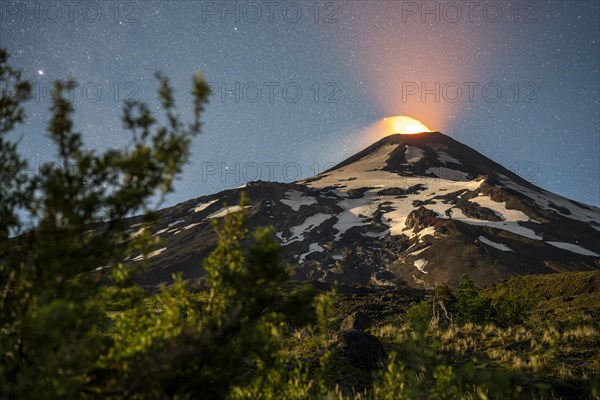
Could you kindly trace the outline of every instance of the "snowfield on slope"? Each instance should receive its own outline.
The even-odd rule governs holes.
[[[499,174],[500,179],[503,186],[521,193],[529,198],[539,206],[545,209],[554,211],[559,214],[563,215],[564,217],[584,222],[591,222],[596,224],[592,226],[596,229],[600,228],[600,208],[592,206],[587,206],[581,207],[565,197],[560,196],[541,189],[541,193],[519,185],[514,182],[509,178],[503,175]],[[564,209],[568,210],[570,214],[564,214],[551,205],[553,204]]]
[[[343,193],[358,189],[366,189],[362,198],[346,199],[337,204],[345,210],[337,216],[338,220],[335,226],[338,232],[336,240],[351,228],[367,224],[366,219],[374,217],[374,213],[383,205],[393,210],[384,213],[391,235],[412,234],[406,231],[406,217],[417,208],[412,203],[416,201],[431,202],[422,206],[435,212],[438,218],[448,219],[447,211],[452,211],[452,219],[476,226],[486,226],[506,231],[531,239],[540,240],[544,239],[531,229],[520,225],[518,221],[530,221],[529,217],[521,211],[506,208],[505,203],[496,202],[487,196],[479,196],[470,201],[495,211],[504,221],[487,221],[465,216],[461,210],[440,199],[432,199],[437,195],[461,191],[476,191],[485,180],[456,180],[417,176],[401,176],[395,173],[381,170],[397,145],[384,145],[372,153],[349,165],[306,182],[307,186],[316,189],[332,187]],[[422,185],[424,189],[415,194],[408,194],[401,196],[377,194],[384,188],[398,188],[407,189],[416,185]],[[466,175],[461,171],[455,171],[460,179],[466,179]]]

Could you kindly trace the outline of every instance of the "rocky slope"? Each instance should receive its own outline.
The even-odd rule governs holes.
[[[312,178],[292,183],[252,182],[244,187],[194,199],[160,211],[160,221],[154,233],[162,238],[158,250],[148,254],[152,266],[139,282],[146,287],[169,281],[172,273],[182,271],[185,278],[202,276],[201,261],[212,249],[216,240],[210,221],[238,210],[240,190],[246,192],[250,201],[248,209],[250,227],[273,225],[282,246],[284,261],[293,266],[293,279],[380,286],[407,285],[426,288],[442,283],[455,284],[466,272],[480,285],[489,285],[512,275],[600,269],[600,209],[570,200],[537,187],[472,149],[441,133],[434,132],[412,135],[390,135],[329,170]],[[133,253],[126,261],[139,262],[143,256]],[[137,228],[138,218],[132,218],[132,236]]]

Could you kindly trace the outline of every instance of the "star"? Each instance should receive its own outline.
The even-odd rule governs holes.
[[[44,75],[44,71],[43,70],[39,70],[37,71],[38,75],[43,76]]]

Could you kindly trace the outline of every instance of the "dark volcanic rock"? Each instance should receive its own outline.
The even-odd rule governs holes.
[[[340,327],[340,331],[350,331],[352,330],[363,331],[371,326],[371,321],[367,314],[361,311],[356,311],[345,318],[342,322]]]
[[[406,189],[402,188],[394,187],[396,188],[389,188],[381,190],[378,191],[377,194],[382,195],[397,195],[395,196],[410,194],[415,194],[425,189],[426,189],[422,184],[418,184],[410,187]]]
[[[406,220],[406,226],[409,228],[413,228],[416,230],[420,230],[428,226],[432,226],[436,223],[438,219],[435,212],[421,206],[416,210],[411,212],[408,216]]]
[[[337,333],[335,337],[334,349],[338,357],[345,358],[353,366],[360,369],[369,371],[377,369],[381,367],[385,359],[386,354],[383,346],[379,339],[373,335],[357,331],[343,331]]]
[[[478,206],[468,201],[461,201],[457,202],[457,206],[466,216],[471,217],[477,219],[491,221],[500,221],[502,220],[494,211],[484,207]]]
[[[429,204],[435,204],[435,201],[431,199],[427,199],[429,200],[414,200],[412,204],[414,208],[415,207],[418,207],[423,206]]]
[[[149,267],[136,282],[149,289],[171,281],[172,274],[181,272],[184,279],[203,278],[202,262],[216,245],[217,238],[211,222],[231,212],[239,212],[240,192],[245,192],[249,199],[246,224],[250,231],[262,226],[273,226],[281,251],[282,263],[291,267],[293,280],[317,283],[336,282],[351,285],[367,285],[373,288],[397,288],[404,284],[420,288],[431,288],[441,284],[456,284],[463,274],[468,274],[482,287],[514,275],[591,270],[600,268],[600,209],[570,200],[539,188],[474,150],[439,132],[411,135],[391,135],[377,142],[324,173],[309,179],[291,183],[256,181],[242,187],[191,200],[159,211],[159,221],[151,234],[161,239],[156,251],[148,255]],[[131,238],[139,233],[141,217],[127,219]],[[143,257],[136,250],[123,261],[132,264],[140,262]]]

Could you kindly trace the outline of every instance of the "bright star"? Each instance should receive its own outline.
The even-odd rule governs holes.
[[[43,70],[39,70],[37,71],[38,75],[42,76],[43,74],[44,76],[44,71]]]

